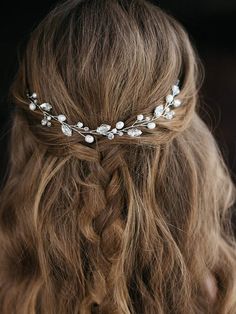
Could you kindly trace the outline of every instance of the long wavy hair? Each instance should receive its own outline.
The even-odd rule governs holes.
[[[215,141],[209,129],[199,116],[198,95],[202,78],[198,58],[183,27],[159,8],[147,1],[109,0],[68,0],[56,6],[32,33],[11,90],[11,96],[15,106],[11,135],[8,177],[1,192],[0,209],[0,314],[70,314],[74,313],[129,314],[133,313],[146,314],[236,313],[236,252],[230,218],[236,194],[230,175]],[[178,77],[181,83],[180,99],[184,104],[177,109],[173,120],[159,119],[157,129],[146,129],[141,137],[133,138],[124,135],[110,140],[102,136],[92,144],[86,143],[81,135],[65,136],[56,121],[51,128],[41,126],[42,112],[29,110],[26,90],[35,91],[40,102],[47,101],[52,104],[55,112],[66,114],[70,123],[82,121],[92,129],[103,123],[113,124],[120,120],[128,123],[135,120],[138,113],[148,114],[167,94]],[[210,274],[214,279],[218,289],[213,303],[205,283]]]

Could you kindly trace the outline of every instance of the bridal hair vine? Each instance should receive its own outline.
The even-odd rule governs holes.
[[[52,105],[46,102],[39,104],[37,99],[37,95],[34,91],[31,95],[27,92],[27,97],[30,101],[29,105],[29,109],[33,111],[38,108],[43,114],[43,118],[40,123],[44,126],[51,127],[52,123],[52,120],[55,120],[61,124],[61,131],[67,136],[73,136],[73,131],[78,133],[83,136],[85,141],[88,143],[93,143],[95,139],[94,135],[101,135],[106,137],[111,140],[116,136],[122,136],[126,134],[131,137],[138,137],[144,132],[138,127],[145,127],[149,129],[154,129],[156,126],[155,120],[161,117],[171,120],[174,117],[175,113],[172,109],[174,107],[178,107],[181,105],[181,101],[174,98],[180,93],[179,84],[179,80],[172,86],[170,94],[166,96],[165,100],[165,104],[160,104],[156,106],[152,115],[144,117],[144,114],[138,114],[136,120],[133,124],[129,126],[125,126],[125,124],[122,120],[117,122],[113,129],[110,124],[102,124],[95,129],[91,130],[88,126],[84,126],[83,122],[79,122],[76,124],[72,125],[66,122],[68,120],[64,114],[54,115],[50,113],[52,109]]]

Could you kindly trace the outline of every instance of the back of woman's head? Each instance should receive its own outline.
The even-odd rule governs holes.
[[[147,1],[109,0],[94,0],[88,1],[68,0],[51,11],[32,34],[11,91],[16,106],[11,137],[10,172],[1,196],[0,224],[1,228],[0,279],[0,303],[1,313],[118,313],[236,313],[236,266],[235,245],[231,237],[228,211],[235,201],[235,190],[213,137],[197,112],[199,81],[199,67],[195,54],[185,31],[175,20]],[[40,103],[47,101],[53,105],[54,112],[65,114],[70,123],[81,121],[92,130],[102,123],[113,125],[119,120],[128,125],[133,122],[138,114],[149,114],[158,103],[162,103],[176,79],[180,80],[181,91],[178,97],[182,103],[175,111],[174,119],[159,119],[156,129],[145,129],[141,137],[116,136],[113,140],[100,136],[92,143],[86,143],[81,135],[75,132],[70,138],[61,132],[60,124],[54,121],[51,127],[41,126],[42,112],[29,110],[26,91],[36,92]],[[213,275],[218,286],[218,296],[213,305],[208,295],[205,283],[209,273]]]

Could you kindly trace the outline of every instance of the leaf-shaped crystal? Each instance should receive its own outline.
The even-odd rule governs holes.
[[[96,130],[98,133],[103,134],[110,130],[111,128],[111,126],[106,124],[103,124],[99,126]]]
[[[71,136],[72,134],[72,129],[66,125],[64,124],[62,124],[61,129],[63,133],[67,136]]]
[[[46,111],[50,111],[52,108],[51,104],[47,103],[44,103],[40,105],[40,108]]]
[[[133,137],[138,136],[142,134],[142,131],[136,128],[132,128],[128,130],[127,133],[128,135],[133,136]]]
[[[160,105],[156,107],[154,112],[155,116],[156,118],[157,116],[157,118],[161,116],[164,110],[164,109],[163,105]]]

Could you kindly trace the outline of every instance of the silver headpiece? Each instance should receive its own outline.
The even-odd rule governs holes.
[[[52,105],[46,102],[39,104],[37,99],[37,95],[35,92],[31,94],[33,95],[27,94],[27,96],[30,101],[29,105],[29,109],[33,111],[38,108],[43,114],[43,118],[40,123],[44,126],[50,127],[52,124],[52,120],[58,121],[61,125],[61,129],[63,133],[67,136],[72,136],[74,131],[82,135],[87,143],[93,143],[95,139],[94,135],[101,135],[106,137],[111,140],[116,136],[122,136],[125,134],[132,137],[139,137],[143,133],[139,127],[145,127],[153,130],[156,126],[155,120],[161,117],[168,119],[172,119],[176,113],[171,109],[174,107],[178,107],[181,105],[181,101],[179,99],[175,99],[175,96],[179,94],[180,90],[178,85],[179,81],[174,85],[172,86],[170,94],[166,96],[164,104],[160,104],[156,106],[151,116],[146,116],[146,117],[142,114],[138,114],[136,120],[133,124],[129,126],[125,126],[125,123],[122,121],[118,121],[113,129],[110,124],[102,124],[95,129],[90,130],[88,126],[84,126],[82,122],[79,121],[78,123],[72,125],[66,122],[68,120],[64,114],[54,115],[50,113],[52,109]]]

